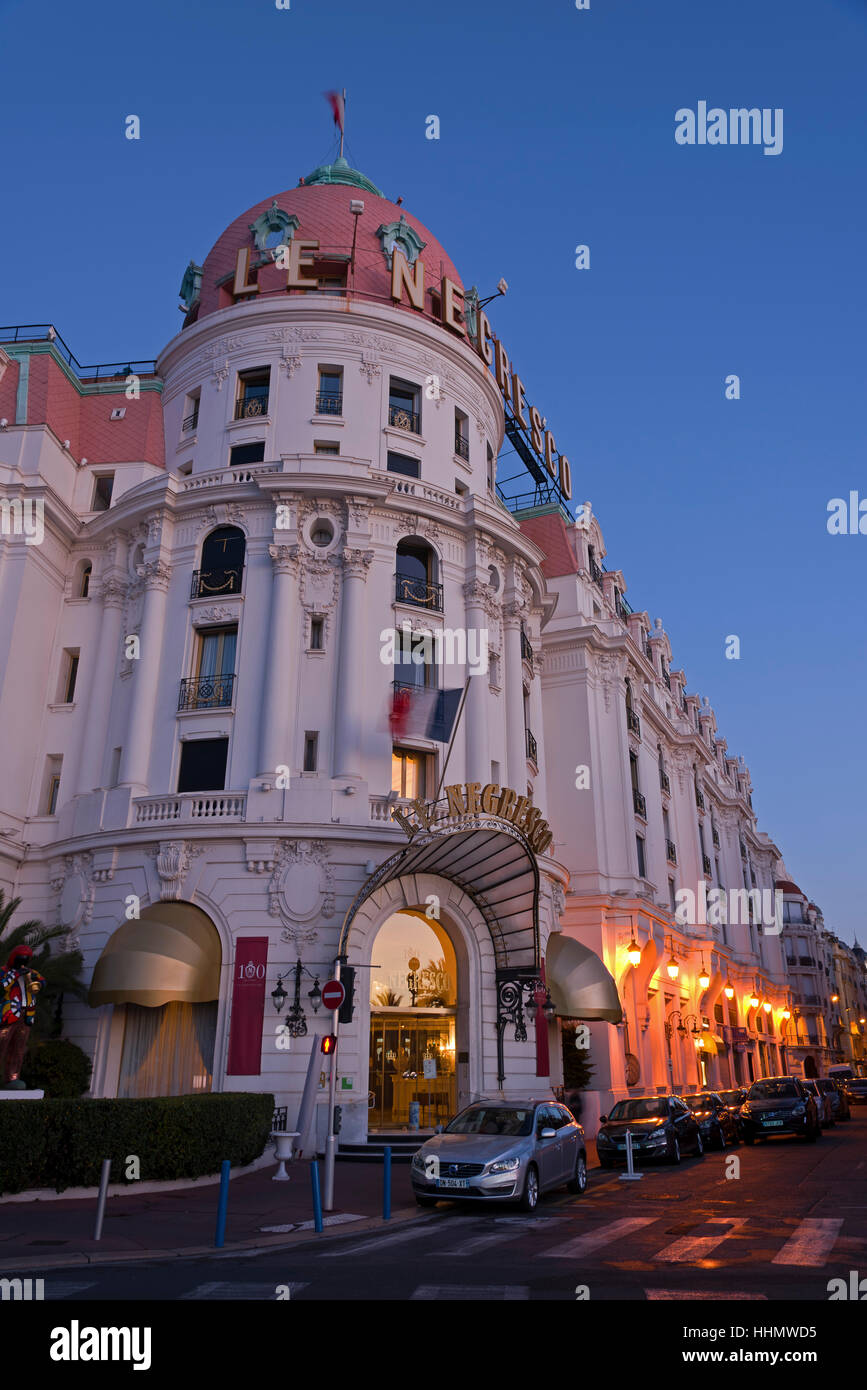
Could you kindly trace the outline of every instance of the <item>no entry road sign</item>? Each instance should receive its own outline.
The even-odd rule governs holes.
[[[335,1010],[340,1008],[344,1001],[345,997],[345,989],[339,980],[329,980],[322,989],[322,1000],[324,1007],[330,1010]]]

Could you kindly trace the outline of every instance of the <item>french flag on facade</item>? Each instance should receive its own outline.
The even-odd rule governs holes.
[[[392,737],[397,740],[405,736],[424,737],[444,743],[449,743],[463,692],[462,688],[450,689],[430,689],[408,685],[403,685],[393,691],[389,719]]]

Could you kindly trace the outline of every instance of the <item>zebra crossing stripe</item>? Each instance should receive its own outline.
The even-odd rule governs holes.
[[[624,1218],[608,1224],[590,1233],[573,1239],[540,1253],[540,1258],[561,1258],[576,1259],[584,1257],[601,1247],[610,1244],[651,1224],[659,1218]]]
[[[746,1218],[715,1217],[707,1219],[706,1224],[727,1228],[717,1233],[684,1237],[674,1242],[657,1253],[653,1258],[665,1262],[696,1262],[707,1256],[721,1243],[735,1233],[745,1224]]]
[[[551,1226],[553,1218],[542,1217],[538,1218],[501,1218],[497,1223],[497,1227],[494,1231],[472,1237],[458,1245],[445,1250],[431,1252],[438,1257],[467,1257],[496,1245],[516,1238],[525,1232]]]
[[[432,1300],[477,1301],[529,1301],[529,1286],[497,1285],[421,1285],[416,1288],[410,1297],[411,1301]]]
[[[835,1243],[843,1222],[843,1218],[804,1218],[794,1233],[771,1262],[779,1265],[810,1266],[823,1266]]]
[[[418,1236],[421,1228],[428,1227],[422,1230],[422,1234],[429,1233],[429,1223],[443,1218],[434,1216],[420,1221],[413,1222],[386,1235],[377,1236],[336,1249],[321,1252],[318,1258],[342,1258],[349,1255],[388,1248],[397,1244],[412,1240]]]
[[[308,1282],[287,1282],[286,1286],[273,1283],[252,1283],[240,1281],[213,1281],[201,1284],[179,1296],[180,1300],[212,1301],[216,1300],[277,1301],[277,1287],[287,1287],[291,1296],[308,1286]]]

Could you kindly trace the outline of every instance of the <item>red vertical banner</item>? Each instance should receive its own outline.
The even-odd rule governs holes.
[[[550,1077],[550,1066],[548,1020],[542,1009],[547,993],[545,985],[545,965],[543,957],[541,964],[540,974],[542,982],[536,992],[537,1011],[535,1028],[536,1036],[536,1077]]]
[[[227,1075],[259,1075],[261,1070],[262,1034],[264,1011],[268,941],[267,937],[237,938],[236,944]]]

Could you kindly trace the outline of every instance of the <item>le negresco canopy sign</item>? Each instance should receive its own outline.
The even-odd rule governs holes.
[[[520,795],[511,788],[474,782],[465,784],[455,784],[444,787],[445,799],[427,802],[417,799],[403,807],[394,807],[391,815],[402,827],[410,839],[423,830],[448,828],[456,830],[467,829],[479,815],[491,815],[506,821],[523,834],[535,854],[543,854],[553,839],[553,833],[539,811],[525,795]]]

